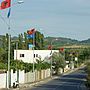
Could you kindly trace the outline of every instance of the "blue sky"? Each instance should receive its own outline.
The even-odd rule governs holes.
[[[49,36],[60,37],[65,37],[80,40],[84,40],[90,38],[90,0],[24,0],[24,3],[20,5],[15,4],[12,8],[10,19],[10,24],[11,28],[10,32],[12,36],[16,36],[21,33],[25,32],[31,28],[35,28],[45,35],[45,37]],[[8,24],[8,19],[6,18],[8,10],[7,8],[6,10],[4,10],[0,11],[0,34],[4,34],[8,32],[9,32],[7,28],[6,21]],[[16,3],[18,1],[16,0],[12,0],[12,3]],[[3,17],[5,21],[2,20],[1,16],[3,16]]]

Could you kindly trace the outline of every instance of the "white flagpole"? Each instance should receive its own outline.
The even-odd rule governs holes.
[[[10,18],[8,18],[9,20],[8,33],[8,87],[7,87],[9,90],[10,86]]]
[[[33,37],[33,73],[34,71],[34,52],[35,42],[34,44],[35,38],[35,32],[34,30]]]

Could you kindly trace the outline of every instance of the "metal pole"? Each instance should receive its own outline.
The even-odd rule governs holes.
[[[10,86],[10,35],[9,33],[8,40],[8,88],[7,86],[8,90]],[[10,27],[7,29],[10,30]]]
[[[16,42],[16,61],[17,59],[17,52],[18,46],[18,42]]]
[[[34,47],[35,45],[34,40],[35,36],[34,38],[35,34],[34,36],[35,33],[33,33],[33,73],[34,71]]]
[[[52,76],[52,40],[51,42],[51,78]]]
[[[18,46],[18,42],[16,42],[16,65],[17,77],[17,81],[19,84],[19,77],[18,79],[19,75],[17,65],[17,56],[18,52],[17,54]]]

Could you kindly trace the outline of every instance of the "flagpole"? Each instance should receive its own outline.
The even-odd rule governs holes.
[[[8,87],[7,87],[9,90],[10,86],[10,18],[8,16],[9,21],[8,30]]]
[[[51,41],[51,79],[52,77],[52,42],[54,41]]]
[[[34,50],[35,42],[34,44],[35,38],[35,32],[34,30],[33,37],[33,73],[34,71]]]

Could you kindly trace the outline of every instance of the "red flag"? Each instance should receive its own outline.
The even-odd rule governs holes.
[[[64,50],[64,48],[60,48],[59,51],[63,52]]]
[[[48,50],[51,50],[52,49],[52,45],[49,45],[48,48]]]
[[[32,29],[26,32],[29,34],[30,34],[30,35],[35,33],[35,29]]]
[[[8,8],[11,6],[11,0],[5,0],[3,1],[2,1],[0,6],[0,10]]]

